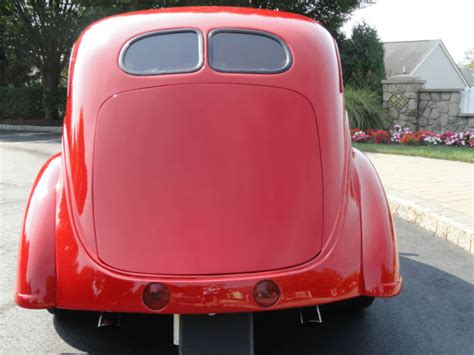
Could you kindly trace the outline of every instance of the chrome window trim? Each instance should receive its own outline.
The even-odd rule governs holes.
[[[181,28],[177,29],[161,30],[150,32],[145,33],[132,38],[125,43],[122,48],[119,55],[119,66],[121,70],[128,74],[138,76],[154,76],[168,74],[190,73],[195,72],[199,70],[203,67],[204,63],[204,41],[202,32],[200,30],[193,28]],[[167,34],[182,33],[186,33],[191,32],[196,34],[198,39],[198,61],[197,65],[191,68],[182,69],[162,70],[152,73],[146,73],[141,71],[137,71],[126,68],[124,61],[125,54],[132,44],[145,38]]]
[[[213,70],[217,72],[224,73],[232,73],[255,74],[277,74],[285,72],[289,70],[293,64],[293,58],[292,53],[284,40],[276,35],[265,31],[249,29],[235,28],[219,28],[213,30],[209,32],[208,37],[207,51],[208,53],[208,61],[209,67]],[[286,57],[286,62],[284,66],[278,69],[266,70],[242,69],[244,70],[225,70],[219,69],[214,67],[212,63],[212,55],[211,49],[213,42],[213,36],[219,33],[237,33],[252,34],[261,36],[266,37],[272,39],[276,41],[281,45],[284,50]]]

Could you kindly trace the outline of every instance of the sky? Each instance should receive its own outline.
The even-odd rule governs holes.
[[[344,27],[344,31],[349,35],[351,29],[354,25],[363,21],[376,28],[380,37],[383,42],[434,39],[441,39],[457,64],[463,60],[465,51],[470,48],[474,48],[474,0],[377,0],[375,4],[356,11]]]

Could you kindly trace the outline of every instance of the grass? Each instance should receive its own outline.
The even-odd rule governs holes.
[[[430,158],[474,163],[474,149],[465,147],[432,146],[417,146],[395,145],[374,144],[366,143],[353,143],[353,147],[354,147],[362,151],[379,153],[412,156],[416,156]]]

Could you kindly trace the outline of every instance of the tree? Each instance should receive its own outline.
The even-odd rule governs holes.
[[[7,24],[15,28],[18,35],[16,43],[17,48],[27,49],[33,65],[39,70],[43,92],[43,106],[46,119],[58,119],[57,105],[58,89],[60,84],[61,74],[67,63],[71,47],[77,34],[81,19],[80,12],[82,7],[70,0],[11,0],[2,4],[0,11]]]
[[[189,6],[213,5],[220,6],[234,6],[251,7],[265,9],[274,9],[301,14],[312,18],[318,21],[337,38],[341,38],[340,28],[354,10],[358,8],[362,3],[366,3],[366,0],[159,0],[155,2],[156,7]]]
[[[385,78],[384,51],[383,45],[378,36],[377,31],[366,24],[362,23],[353,28],[351,37],[342,41],[341,46],[341,60],[343,65],[344,81],[355,88],[368,88],[377,92],[381,92],[381,81]]]
[[[469,69],[474,69],[474,48],[469,48],[471,49],[466,50],[464,54],[464,59],[462,63],[460,65]]]
[[[9,23],[2,17],[0,17],[0,86],[11,86],[18,87],[28,85],[33,77],[30,73],[33,65],[29,53],[20,46],[16,46],[17,39],[21,34],[18,33],[17,28]]]

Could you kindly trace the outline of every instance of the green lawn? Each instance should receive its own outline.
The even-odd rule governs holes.
[[[358,143],[353,143],[353,147],[354,147],[362,151],[379,153],[403,155],[412,156],[416,156],[439,159],[450,160],[474,163],[474,148],[460,147],[436,146],[417,146],[395,145],[378,144]]]

